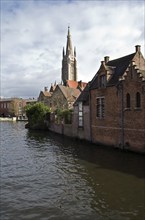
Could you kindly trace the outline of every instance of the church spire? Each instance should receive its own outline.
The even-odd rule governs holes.
[[[73,50],[71,39],[70,28],[69,26],[68,29],[67,39],[66,48],[66,54],[63,47],[63,51],[62,56],[63,56],[62,61],[62,76],[61,80],[63,81],[63,85],[66,85],[68,79],[69,80],[77,81],[77,67],[76,52],[76,48],[74,48],[74,53]]]
[[[68,32],[67,39],[66,52],[67,57],[69,55],[73,56],[73,51],[71,39],[70,28],[68,25]]]

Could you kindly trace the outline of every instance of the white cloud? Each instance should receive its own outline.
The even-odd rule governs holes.
[[[22,0],[20,1],[2,0],[1,15],[1,90],[1,95],[8,97],[12,96],[27,97],[37,97],[41,89],[55,81],[60,82],[61,78],[62,47],[66,45],[67,27],[70,24],[71,30],[73,46],[77,47],[77,56],[79,80],[87,81],[91,80],[94,75],[97,71],[103,57],[107,55],[112,59],[135,52],[134,46],[138,44],[142,45],[142,53],[144,53],[143,49],[144,43],[144,1],[115,1],[41,1],[28,1]]]

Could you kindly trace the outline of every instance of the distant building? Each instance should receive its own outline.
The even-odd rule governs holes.
[[[16,117],[23,116],[25,113],[24,106],[25,108],[26,102],[24,99],[18,98],[3,98],[5,99],[0,99],[0,116],[6,117],[10,116],[10,117],[14,116]]]
[[[40,91],[39,97],[38,98],[38,102],[44,103],[45,105],[49,105],[50,101],[50,97],[51,97],[53,92],[52,87],[52,85],[50,89],[51,91],[52,92],[48,91],[48,88],[46,87],[44,87],[44,91]]]
[[[77,81],[77,64],[76,55],[76,51],[75,47],[73,52],[73,49],[71,39],[70,29],[68,26],[68,33],[67,37],[66,52],[64,48],[63,49],[62,69],[62,79],[63,85],[66,85],[67,80],[70,80]]]
[[[87,83],[81,81],[77,81],[77,64],[76,55],[76,51],[75,47],[73,52],[73,49],[71,39],[70,29],[68,26],[68,31],[66,47],[66,52],[63,47],[63,51],[62,67],[61,78],[61,84],[56,84],[56,81],[53,86],[53,84],[51,84],[49,91],[47,87],[44,88],[44,91],[40,91],[39,98],[38,96],[38,101],[43,103],[48,106],[52,109],[60,108],[64,109],[64,107],[69,109],[73,107],[73,104],[80,93],[85,87]]]
[[[50,103],[49,105],[52,110],[54,110],[58,108],[63,109],[72,109],[73,107],[73,105],[77,98],[80,94],[81,93],[79,89],[75,88],[71,88],[66,86],[61,85],[57,85],[50,99]]]
[[[28,104],[34,104],[38,101],[35,99],[30,99],[14,98],[2,98],[4,99],[0,99],[0,117],[17,117],[17,119],[27,118],[26,117],[25,106]]]

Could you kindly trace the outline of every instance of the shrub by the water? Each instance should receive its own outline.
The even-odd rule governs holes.
[[[47,119],[49,112],[50,114],[50,110],[49,107],[48,107],[42,103],[37,103],[33,105],[27,105],[25,111],[26,109],[26,114],[28,118],[28,125],[27,127],[34,129],[46,129],[48,125],[47,123],[46,125],[46,117]]]

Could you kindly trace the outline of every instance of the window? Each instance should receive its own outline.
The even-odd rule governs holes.
[[[131,94],[127,93],[126,98],[126,108],[130,108],[131,107],[130,102],[130,95]]]
[[[105,101],[104,97],[99,97],[101,98],[97,98],[96,103],[96,114],[97,118],[104,118],[104,109],[105,111],[104,106],[104,99]]]
[[[79,127],[83,127],[83,106],[82,102],[79,102],[78,108],[79,112],[78,110],[79,116],[78,115],[79,118]]]
[[[136,95],[136,108],[140,108],[141,106],[141,96],[139,92],[137,92]]]
[[[105,87],[106,85],[106,76],[105,75],[101,75],[100,78],[100,87]]]
[[[9,103],[7,101],[6,106],[7,110],[9,107]]]
[[[3,108],[3,103],[1,103],[1,108]]]

